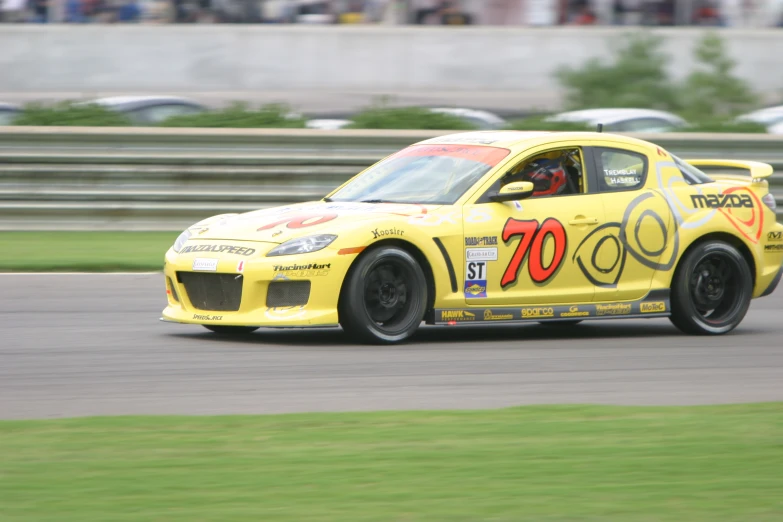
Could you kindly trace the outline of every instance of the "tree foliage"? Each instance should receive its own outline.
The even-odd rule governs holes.
[[[352,123],[346,128],[363,129],[396,129],[419,130],[472,130],[476,127],[461,118],[449,114],[434,112],[422,107],[394,107],[376,106],[365,110],[352,117]]]
[[[686,78],[682,91],[684,115],[695,120],[712,120],[729,118],[752,109],[758,101],[756,96],[747,82],[733,75],[733,70],[736,64],[728,54],[723,41],[717,34],[707,33],[698,43],[694,51],[698,67]]]
[[[651,34],[628,34],[614,49],[614,62],[605,63],[597,59],[588,60],[583,66],[574,68],[564,67],[557,71],[556,76],[566,90],[566,102],[569,109],[620,107],[645,108],[665,110],[677,110],[679,106],[677,90],[668,77],[665,66],[669,59],[660,49],[662,42]]]
[[[225,109],[194,114],[173,116],[161,122],[159,126],[170,127],[219,128],[305,128],[305,118],[293,112],[286,105],[278,104],[271,104],[262,106],[256,110],[249,108],[245,103],[235,103]]]
[[[752,109],[757,102],[757,97],[748,83],[734,75],[735,62],[729,55],[723,40],[715,32],[706,32],[693,49],[696,66],[683,81],[677,82],[669,76],[666,66],[672,59],[661,50],[663,41],[651,34],[630,34],[614,51],[613,60],[608,64],[594,58],[578,68],[563,68],[557,72],[557,77],[566,91],[566,103],[569,109],[624,107],[656,109],[678,113],[694,124],[694,128],[711,129],[715,131],[764,131],[760,125],[741,125],[733,122],[734,116]]]

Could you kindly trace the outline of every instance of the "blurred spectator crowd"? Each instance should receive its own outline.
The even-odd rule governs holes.
[[[369,24],[399,25],[410,24],[443,25],[508,25],[531,26],[574,25],[629,25],[652,26],[691,25],[737,27],[783,27],[783,0],[0,0],[0,21],[7,23],[176,23]]]

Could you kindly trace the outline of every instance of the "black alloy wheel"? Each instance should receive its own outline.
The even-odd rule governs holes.
[[[339,318],[341,326],[351,336],[359,340],[375,344],[399,342],[408,338],[416,331],[423,319],[427,301],[427,282],[423,271],[415,259],[405,250],[395,247],[380,247],[364,253],[352,268],[343,286],[339,307]]]
[[[736,328],[747,313],[752,295],[752,275],[748,264],[735,247],[721,241],[709,241],[698,245],[686,254],[677,270],[672,286],[672,323],[684,332],[691,334],[709,335],[724,334]]]

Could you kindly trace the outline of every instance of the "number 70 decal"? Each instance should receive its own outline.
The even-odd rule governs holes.
[[[548,218],[541,224],[536,220],[520,220],[509,218],[503,227],[502,240],[506,242],[517,236],[521,237],[501,280],[501,287],[504,288],[516,282],[518,278],[519,271],[526,257],[528,257],[528,269],[531,279],[537,283],[544,283],[553,276],[563,261],[567,245],[567,239],[565,230],[562,224],[554,218]],[[545,240],[550,234],[554,242],[554,255],[550,265],[544,268],[543,249]]]

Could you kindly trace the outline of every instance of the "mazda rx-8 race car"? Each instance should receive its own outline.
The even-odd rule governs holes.
[[[691,334],[723,334],[735,328],[744,318],[751,300],[774,292],[783,271],[783,225],[776,223],[775,200],[769,191],[770,164],[733,160],[683,160],[650,142],[606,133],[489,131],[453,134],[416,143],[370,166],[319,201],[207,218],[184,231],[165,255],[165,282],[169,301],[161,320],[202,325],[217,333],[238,334],[264,327],[340,326],[355,339],[369,342],[398,342],[410,337],[421,324],[552,322],[571,325],[583,320],[668,317],[682,331]]]

